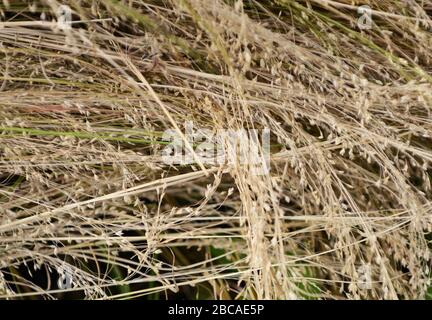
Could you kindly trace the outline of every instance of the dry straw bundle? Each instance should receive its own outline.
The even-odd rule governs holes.
[[[274,0],[120,0],[22,1],[2,0],[0,12],[0,298],[167,299],[171,298],[230,299],[407,299],[427,297],[430,272],[428,239],[432,226],[431,164],[432,160],[432,52],[432,1],[388,0]],[[187,121],[206,132],[247,129],[270,130],[270,171],[257,175],[252,164],[239,161],[238,150],[225,142],[225,161],[212,163],[204,161],[185,132]],[[170,142],[163,137],[167,129],[177,133],[193,160],[187,163],[165,163],[162,152]]]

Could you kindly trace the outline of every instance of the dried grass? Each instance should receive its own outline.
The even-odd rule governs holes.
[[[9,299],[32,298],[72,298],[105,299],[147,298],[280,299],[312,298],[331,299],[402,299],[425,298],[430,276],[431,189],[432,137],[431,1],[372,1],[287,0],[265,1],[180,0],[16,1],[3,1],[0,7],[0,198],[0,297]],[[252,167],[238,163],[208,166],[196,157],[194,165],[166,165],[161,157],[163,131],[171,128],[182,134],[185,120],[210,130],[270,127],[272,137],[271,174],[254,176]],[[63,3],[72,7],[74,24],[70,30],[58,30],[53,12]],[[365,3],[373,9],[373,29],[358,30],[356,8]],[[55,280],[67,270],[72,274],[71,288],[59,288]],[[370,286],[365,287],[364,268],[370,271]]]

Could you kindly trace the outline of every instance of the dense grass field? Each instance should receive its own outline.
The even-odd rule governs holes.
[[[430,297],[430,241],[432,237],[432,0],[113,0],[29,1],[1,0],[0,9],[0,299],[424,299]]]

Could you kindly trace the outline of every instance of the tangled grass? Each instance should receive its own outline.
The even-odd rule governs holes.
[[[0,298],[7,299],[128,299],[135,298],[160,299],[403,299],[426,298],[430,274],[429,236],[432,230],[431,164],[432,160],[432,32],[432,1],[344,0],[235,0],[120,0],[22,1],[2,0],[0,12]],[[208,130],[271,129],[271,173],[255,176],[250,165],[235,162],[210,165],[196,158],[191,165],[167,165],[160,154],[166,142],[161,136],[167,128],[183,133],[186,120]],[[56,12],[62,3],[72,7],[74,23],[70,29],[58,29]],[[372,7],[373,28],[359,30],[357,9],[361,4]],[[238,154],[226,150],[233,160]]]

